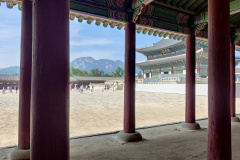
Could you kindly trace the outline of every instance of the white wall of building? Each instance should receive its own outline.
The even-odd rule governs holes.
[[[184,94],[185,94],[185,84],[136,84],[136,91],[152,92],[167,93]],[[196,95],[207,96],[208,94],[208,84],[196,84]],[[240,98],[240,84],[236,84],[236,97],[239,98]]]

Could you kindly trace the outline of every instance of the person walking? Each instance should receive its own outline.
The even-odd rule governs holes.
[[[4,95],[5,93],[5,88],[3,86],[3,91],[2,91]]]
[[[94,86],[92,85],[91,93],[92,92],[94,91]]]
[[[80,88],[81,93],[83,94],[83,85],[81,85]]]
[[[16,90],[16,94],[18,91],[18,87],[16,85],[16,89],[15,87]]]

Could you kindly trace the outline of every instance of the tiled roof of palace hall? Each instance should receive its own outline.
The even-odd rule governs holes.
[[[185,41],[186,37],[191,31],[190,27],[195,26],[194,34],[196,35],[196,43],[208,46],[208,0],[133,0],[129,10],[134,11],[134,17],[133,22],[136,23],[136,27],[137,33],[145,34],[167,38],[168,37],[173,39]],[[109,26],[113,28],[115,27],[119,29],[123,29],[128,18],[128,14],[129,8],[126,8],[126,4],[127,0],[70,0],[70,11],[69,16],[70,20],[78,19],[79,22],[86,20],[89,25],[93,22],[98,26],[102,25],[105,27]],[[230,0],[230,23],[232,34],[235,38],[236,50],[240,50],[240,0]],[[19,10],[22,10],[22,0],[0,0],[0,5],[5,3],[9,9],[13,8],[13,6],[18,5]],[[193,21],[189,20],[193,19]]]
[[[172,46],[176,44],[181,44],[185,42],[175,40],[173,39],[163,38],[162,40],[158,41],[158,42],[153,44],[153,45],[140,48],[137,48],[136,51],[141,52],[149,51],[153,51],[156,50],[161,49]]]
[[[153,65],[163,63],[167,63],[175,61],[184,60],[186,59],[186,54],[181,54],[183,55],[179,55],[168,57],[162,58],[150,60],[142,61],[136,63],[136,66],[142,66]],[[200,49],[196,51],[197,56],[198,55],[204,52],[203,49]]]
[[[72,76],[74,77],[70,77],[70,82],[85,81],[91,81],[98,82],[98,81],[100,82],[105,81],[103,82],[108,81],[123,81],[123,77],[99,77],[83,76]],[[20,76],[18,75],[0,75],[0,81],[18,81],[20,80]]]
[[[0,75],[0,81],[19,81],[20,77],[17,75]]]
[[[74,77],[70,77],[70,82],[79,82],[84,81],[99,82],[114,81],[123,81],[123,77],[100,77],[84,76],[72,76]]]
[[[159,64],[171,63],[172,62],[184,60],[185,62],[186,58],[186,54],[183,54],[179,55],[168,57],[156,59],[151,60],[141,61],[136,63],[136,66],[140,67],[143,66],[147,66]],[[207,53],[202,49],[200,49],[196,51],[196,55],[198,55],[195,57],[201,56],[199,57],[203,57],[207,59]],[[240,62],[240,57],[235,57],[235,62],[236,64]],[[203,56],[204,55],[206,56]]]

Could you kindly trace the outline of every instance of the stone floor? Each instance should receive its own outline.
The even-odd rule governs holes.
[[[170,125],[163,125],[151,128],[137,130],[144,136],[144,140],[140,142],[129,143],[125,144],[121,144],[116,141],[112,137],[116,134],[110,134],[98,136],[86,137],[80,137],[75,139],[71,139],[70,142],[71,147],[70,152],[71,156],[71,160],[95,160],[122,159],[124,160],[129,159],[133,159],[162,160],[199,160],[206,158],[207,154],[207,120],[202,120],[197,122],[201,125],[202,129],[198,131],[189,131],[183,130],[179,127],[181,123],[177,123]],[[240,160],[240,141],[239,137],[240,129],[240,123],[236,122],[232,122],[232,154],[233,160]],[[10,153],[13,148],[8,148],[6,149],[0,149],[0,154],[1,160],[7,159]]]

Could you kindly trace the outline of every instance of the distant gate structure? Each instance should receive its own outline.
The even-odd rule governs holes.
[[[122,77],[99,77],[83,76],[72,76],[74,77],[70,77],[70,85],[72,85],[72,87],[75,87],[76,84],[76,87],[80,87],[81,85],[85,86],[86,85],[102,84],[104,83],[108,84],[112,82],[112,84],[118,83],[120,83],[118,84],[123,83],[124,78]]]
[[[3,89],[3,86],[6,90],[7,87],[13,87],[11,88],[19,87],[19,76],[15,75],[0,75],[0,89]]]
[[[77,84],[77,87],[81,86],[79,85],[84,85],[95,84],[109,82],[117,83],[115,82],[122,83],[123,81],[123,77],[99,77],[81,76],[73,76],[75,77],[70,77],[70,84],[72,84],[74,88],[74,84]],[[18,87],[19,89],[19,84],[20,76],[18,75],[0,75],[0,89],[3,89],[4,86],[5,90],[7,87],[11,87],[13,88]],[[31,85],[30,83],[29,85]]]

